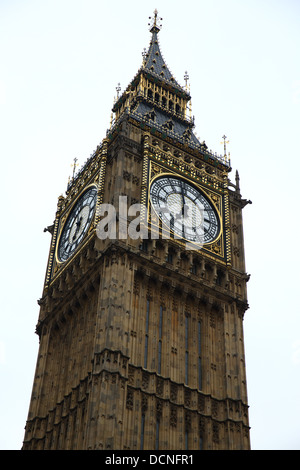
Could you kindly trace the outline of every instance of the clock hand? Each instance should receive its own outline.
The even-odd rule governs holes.
[[[184,228],[184,224],[185,208],[185,200],[182,185],[181,188],[181,195],[183,204],[182,207],[182,214],[183,218],[182,229],[182,235],[184,236],[185,231]]]
[[[182,198],[183,206],[182,210],[184,211],[185,204],[185,200],[182,186],[181,188],[181,194]]]
[[[183,205],[182,208],[182,215],[187,217],[189,217],[189,214],[188,213],[190,208],[188,204],[186,204],[185,198],[182,186],[181,189],[181,193]]]
[[[82,215],[76,222],[76,229],[72,239],[75,240],[76,237],[80,229],[80,227],[82,220]]]

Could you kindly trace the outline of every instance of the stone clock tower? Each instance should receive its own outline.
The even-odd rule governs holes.
[[[241,198],[238,175],[233,183],[229,181],[230,160],[212,153],[193,134],[194,123],[188,112],[190,97],[187,87],[180,86],[166,65],[160,50],[158,36],[160,28],[155,10],[149,48],[137,73],[127,88],[117,99],[113,108],[114,120],[102,143],[69,184],[65,197],[59,197],[54,224],[48,228],[52,236],[37,328],[40,344],[24,440],[23,449],[70,449],[137,450],[250,449],[243,329],[244,312],[248,309],[242,218],[242,209],[249,202]]]

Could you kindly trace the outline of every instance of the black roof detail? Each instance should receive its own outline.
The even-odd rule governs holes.
[[[159,78],[163,81],[167,82],[181,91],[187,93],[182,86],[176,81],[171,72],[166,64],[161,52],[158,39],[158,32],[155,28],[152,32],[152,37],[150,43],[149,49],[146,55],[145,61],[142,68],[149,73]]]
[[[141,101],[143,102],[138,103],[135,109],[131,111],[135,118],[142,122],[144,122],[154,128],[161,131],[166,133],[171,136],[180,139],[186,143],[190,143],[194,147],[201,147],[201,144],[191,129],[191,126],[186,123],[175,118],[170,118],[170,116],[159,109],[154,109],[150,106],[145,101]]]

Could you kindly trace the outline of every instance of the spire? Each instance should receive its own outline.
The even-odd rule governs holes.
[[[158,13],[155,9],[154,16],[149,18],[151,22],[149,23],[151,38],[148,50],[144,49],[142,53],[143,60],[140,68],[125,90],[120,94],[117,88],[118,95],[113,107],[114,118],[109,133],[113,135],[116,125],[123,116],[130,115],[135,121],[140,122],[143,129],[150,128],[152,132],[156,132],[175,140],[194,149],[198,149],[202,153],[209,154],[213,158],[219,158],[207,151],[206,143],[200,143],[198,138],[192,130],[195,126],[194,118],[191,114],[191,96],[189,90],[189,77],[186,71],[184,76],[185,84],[182,86],[175,80],[162,55],[158,39],[158,35],[161,29],[161,22],[162,18],[158,17]],[[219,160],[225,161],[225,156]]]
[[[230,141],[226,141],[227,137],[225,134],[222,136],[224,147],[224,155],[225,159],[227,157],[227,153],[226,144],[230,143],[228,142]]]
[[[239,192],[240,192],[240,180],[238,170],[236,170],[235,179],[236,186],[234,187],[236,187],[236,191]]]
[[[158,39],[158,34],[162,26],[159,22],[163,18],[158,17],[158,13],[157,8],[154,12],[154,18],[149,17],[149,19],[152,19],[152,23],[148,23],[152,36],[149,47],[148,52],[143,51],[143,69],[158,78],[169,83],[182,91],[185,91],[176,81],[173,76],[173,75],[166,64],[161,52]]]

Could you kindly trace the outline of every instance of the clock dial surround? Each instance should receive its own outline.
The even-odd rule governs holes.
[[[89,187],[79,198],[73,207],[63,227],[58,246],[57,255],[59,262],[65,262],[75,251],[84,238],[90,226],[93,216],[95,212],[97,196],[97,191],[96,187]]]
[[[221,232],[220,218],[214,205],[204,193],[200,189],[183,179],[172,175],[164,175],[156,178],[152,183],[150,187],[150,201],[157,215],[168,229],[174,233],[175,238],[181,238],[193,243],[202,245],[214,242],[219,236]]]

